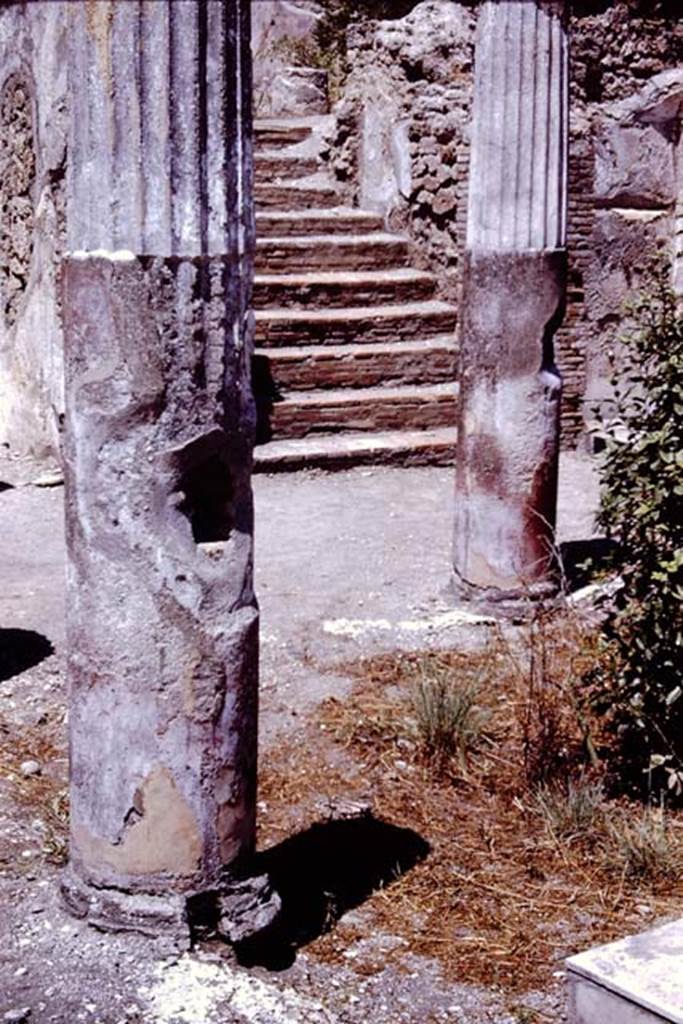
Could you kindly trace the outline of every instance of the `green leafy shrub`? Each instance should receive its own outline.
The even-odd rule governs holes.
[[[601,418],[601,429],[607,440],[601,463],[602,500],[598,523],[617,543],[617,562],[624,584],[617,600],[617,609],[607,626],[607,653],[599,675],[598,705],[610,714],[618,739],[622,778],[641,789],[657,790],[665,786],[678,795],[683,788],[683,505],[683,321],[664,269],[659,267],[654,274],[652,287],[636,299],[628,311],[634,326],[622,340],[618,360],[613,358],[614,413]]]

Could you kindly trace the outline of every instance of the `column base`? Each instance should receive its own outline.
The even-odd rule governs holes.
[[[530,616],[541,603],[555,604],[559,596],[560,588],[555,580],[536,581],[532,584],[506,589],[491,586],[487,587],[472,585],[454,570],[451,575],[448,587],[448,594],[459,604],[466,604],[488,614],[502,618],[517,618]]]
[[[60,886],[62,900],[66,909],[72,916],[86,921],[93,926],[104,931],[125,932],[134,932],[153,937],[162,936],[180,951],[187,951],[191,945],[191,931],[187,913],[187,898],[177,894],[163,894],[129,893],[113,888],[99,888],[79,878],[69,865],[63,873]]]

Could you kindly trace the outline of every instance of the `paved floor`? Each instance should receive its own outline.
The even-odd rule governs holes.
[[[314,672],[315,663],[345,660],[361,651],[448,643],[460,637],[463,629],[448,618],[453,606],[447,592],[454,496],[453,471],[447,468],[365,468],[336,473],[309,472],[255,477],[256,530],[255,547],[256,583],[261,609],[262,669],[266,738],[277,724],[268,714],[317,700],[343,681]],[[61,650],[64,636],[64,542],[62,516],[63,488],[20,485],[33,476],[25,464],[0,463],[0,480],[15,480],[18,486],[0,492],[0,561],[3,583],[0,593],[0,625],[36,630]],[[590,538],[597,497],[595,466],[586,455],[566,453],[561,463],[558,532],[559,542]]]

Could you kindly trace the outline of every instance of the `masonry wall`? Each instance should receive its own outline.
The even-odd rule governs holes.
[[[63,340],[58,314],[56,272],[65,237],[64,182],[66,164],[65,41],[62,4],[50,2],[0,5],[0,442],[15,452],[42,456],[57,452],[63,407]]]
[[[579,443],[594,404],[605,398],[605,343],[614,333],[627,291],[639,283],[648,254],[663,242],[676,257],[677,280],[683,292],[683,155],[680,123],[683,106],[683,24],[676,1],[574,2],[571,15],[572,83],[569,237],[570,273],[567,317],[557,339],[559,365],[564,378],[563,423],[564,440]],[[349,36],[350,73],[326,157],[349,200],[385,213],[389,227],[408,231],[415,244],[415,263],[438,271],[443,296],[457,300],[466,224],[469,114],[477,4],[442,0],[422,0],[406,18],[356,27]],[[64,245],[64,181],[67,158],[63,5],[55,0],[0,4],[0,441],[15,453],[57,454],[63,408],[62,339],[55,274]],[[286,29],[285,35],[305,34],[323,6],[311,0],[260,0],[254,4],[257,42]],[[292,82],[285,76],[283,95],[292,97]],[[311,83],[305,78],[298,83],[305,92]]]
[[[569,266],[567,313],[555,345],[564,383],[562,423],[564,441],[576,445],[585,437],[593,406],[606,398],[605,350],[621,318],[624,301],[630,289],[638,287],[650,254],[661,244],[678,260],[678,273],[683,287],[683,160],[680,139],[683,104],[683,23],[671,2],[610,2],[570,4],[571,71],[570,182],[568,238]],[[389,226],[408,231],[415,244],[415,262],[438,272],[443,296],[458,301],[467,209],[470,109],[477,5],[444,0],[425,0],[402,20],[365,24],[349,33],[349,75],[343,99],[336,109],[337,127],[328,152],[330,165],[352,201],[385,214]]]

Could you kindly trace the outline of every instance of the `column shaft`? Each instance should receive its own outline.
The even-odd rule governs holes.
[[[455,582],[459,594],[492,600],[519,596],[552,587],[561,381],[554,361],[553,338],[564,310],[567,152],[567,49],[562,4],[528,0],[489,0],[481,7],[477,38],[467,243],[461,321],[460,402],[454,556]]]
[[[71,250],[62,268],[66,379],[66,449],[68,589],[67,624],[71,760],[71,851],[63,889],[69,907],[101,926],[170,932],[186,943],[195,897],[219,892],[227,876],[253,850],[255,826],[258,613],[252,582],[253,515],[250,481],[254,419],[250,382],[253,227],[251,192],[249,5],[241,0],[135,0],[86,2],[70,5],[71,159],[68,186],[68,233]]]

